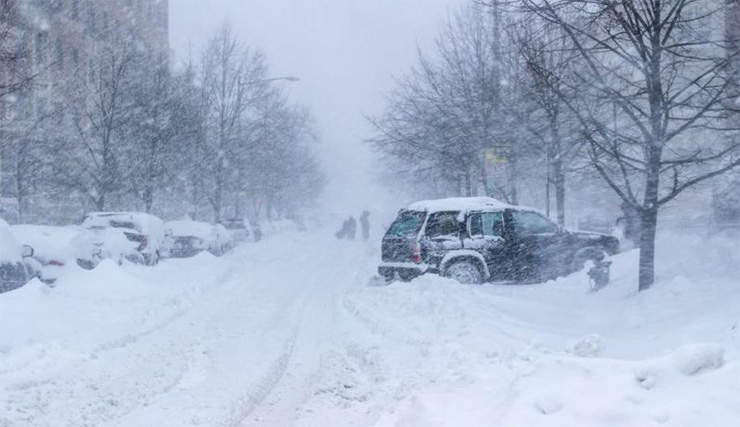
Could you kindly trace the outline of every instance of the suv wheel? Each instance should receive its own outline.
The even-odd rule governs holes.
[[[459,261],[451,264],[445,269],[444,276],[445,277],[455,280],[463,284],[483,284],[483,275],[477,265],[476,265],[469,261]]]

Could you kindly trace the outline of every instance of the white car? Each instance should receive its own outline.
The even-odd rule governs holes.
[[[233,218],[231,219],[223,220],[221,223],[230,234],[235,243],[239,243],[247,241],[251,239],[255,241],[259,240],[258,235],[258,230],[252,228],[248,219],[244,218]]]
[[[85,269],[93,269],[101,261],[101,249],[94,244],[95,237],[89,230],[76,226],[51,226],[22,224],[10,226],[12,231],[18,241],[34,248],[33,259],[37,262],[41,280],[50,284],[55,282],[63,268],[68,264],[75,263]]]
[[[217,256],[221,255],[229,250],[233,247],[233,238],[223,225],[219,224],[215,225],[203,222],[185,220],[166,222],[166,226],[169,236],[169,248],[168,252],[170,257],[181,258],[193,256],[203,251],[207,251]]]
[[[135,212],[94,212],[86,215],[81,226],[96,234],[96,243],[101,247],[104,257],[120,261],[126,259],[132,262],[147,265],[154,265],[158,263],[165,248],[165,230],[162,220],[155,216],[150,214]]]
[[[0,219],[0,293],[5,292],[21,287],[32,277],[32,273],[24,261],[24,258],[32,257],[34,250],[29,246],[22,246],[15,237],[9,225],[4,220]]]

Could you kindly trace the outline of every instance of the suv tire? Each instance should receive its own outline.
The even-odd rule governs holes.
[[[482,284],[484,281],[483,275],[479,267],[475,263],[465,260],[454,262],[445,268],[443,276],[457,281],[463,284]]]

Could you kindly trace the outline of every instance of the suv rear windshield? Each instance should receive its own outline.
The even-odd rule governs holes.
[[[135,223],[129,221],[125,221],[111,220],[110,222],[110,226],[116,228],[124,228],[137,230],[137,227]]]
[[[386,235],[390,236],[407,237],[412,236],[417,234],[423,223],[425,216],[425,212],[411,211],[402,211],[391,225]]]

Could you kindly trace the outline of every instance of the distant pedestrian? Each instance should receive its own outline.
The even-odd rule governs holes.
[[[354,240],[356,235],[357,227],[357,223],[353,216],[350,216],[349,220],[348,218],[348,223],[347,236],[349,240]]]
[[[367,241],[369,238],[369,212],[366,210],[364,210],[360,218],[360,222],[362,231],[362,236],[363,240]]]
[[[349,224],[349,220],[345,220],[342,225],[342,226],[339,231],[338,230],[335,234],[336,238],[340,240],[345,238],[348,237]]]

